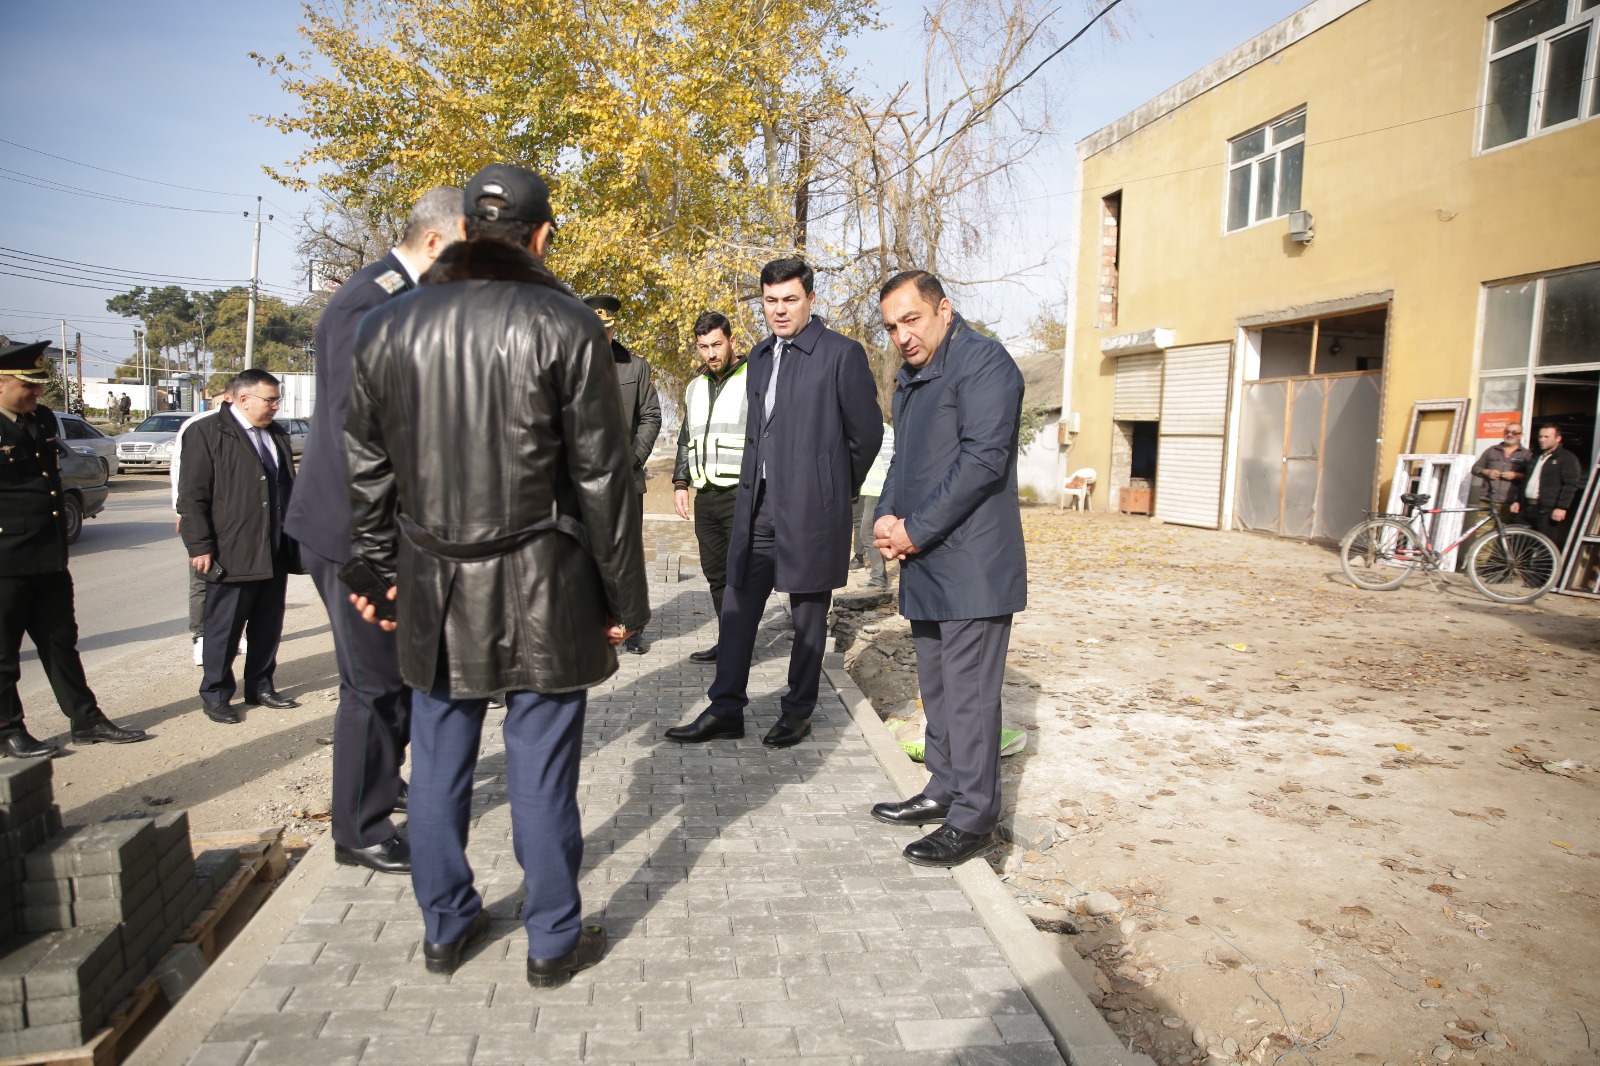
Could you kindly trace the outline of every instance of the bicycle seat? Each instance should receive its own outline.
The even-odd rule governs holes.
[[[1428,502],[1430,498],[1430,494],[1408,493],[1403,493],[1400,498],[1403,503],[1409,506],[1416,506],[1420,507]]]

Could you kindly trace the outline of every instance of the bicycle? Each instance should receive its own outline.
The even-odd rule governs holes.
[[[1550,590],[1559,580],[1560,549],[1546,536],[1528,527],[1506,525],[1493,504],[1458,509],[1424,508],[1431,496],[1407,492],[1400,497],[1407,510],[1402,516],[1372,511],[1340,541],[1340,563],[1347,578],[1358,588],[1377,591],[1396,589],[1418,569],[1428,573],[1440,571],[1443,557],[1492,524],[1494,531],[1478,538],[1467,550],[1464,565],[1469,580],[1478,591],[1492,600],[1512,604],[1531,603]],[[1442,548],[1435,545],[1421,515],[1486,513],[1455,542]]]

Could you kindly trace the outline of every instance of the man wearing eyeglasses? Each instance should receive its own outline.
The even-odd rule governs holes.
[[[1473,476],[1486,478],[1487,488],[1485,502],[1494,504],[1502,513],[1502,517],[1509,520],[1508,506],[1517,498],[1517,483],[1526,481],[1533,454],[1522,444],[1523,428],[1521,422],[1511,422],[1505,428],[1502,441],[1485,450],[1472,468]]]
[[[283,533],[283,522],[294,478],[287,433],[273,421],[280,404],[279,379],[262,369],[245,369],[228,386],[235,400],[221,404],[216,417],[203,420],[186,436],[177,501],[181,532],[193,569],[208,581],[204,618],[202,699],[205,716],[220,724],[240,724],[241,718],[230,704],[236,690],[233,663],[241,633],[248,636],[243,674],[244,704],[288,709],[299,705],[275,691],[273,680],[282,628],[288,573],[299,568],[294,542]]]

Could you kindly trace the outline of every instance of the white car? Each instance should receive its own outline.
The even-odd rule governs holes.
[[[130,471],[135,469],[166,471],[170,470],[175,439],[179,428],[194,416],[194,412],[167,412],[152,415],[139,424],[135,429],[116,437],[117,455],[122,471]]]
[[[116,441],[78,415],[62,412],[55,412],[60,429],[60,440],[73,452],[98,459],[106,479],[119,472],[118,450]]]

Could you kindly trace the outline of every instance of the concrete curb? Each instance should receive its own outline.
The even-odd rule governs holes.
[[[1126,1050],[1085,993],[1016,904],[987,862],[971,861],[952,870],[955,882],[963,891],[1055,1039],[1057,1047],[1070,1066],[1155,1066],[1148,1056]],[[827,653],[823,669],[887,777],[903,798],[920,792],[926,778],[892,738],[868,700],[845,671],[842,653]]]
[[[184,1066],[198,1050],[208,1034],[256,976],[324,886],[334,868],[332,835],[323,834],[251,919],[237,937],[172,1010],[155,1027],[122,1066]]]

